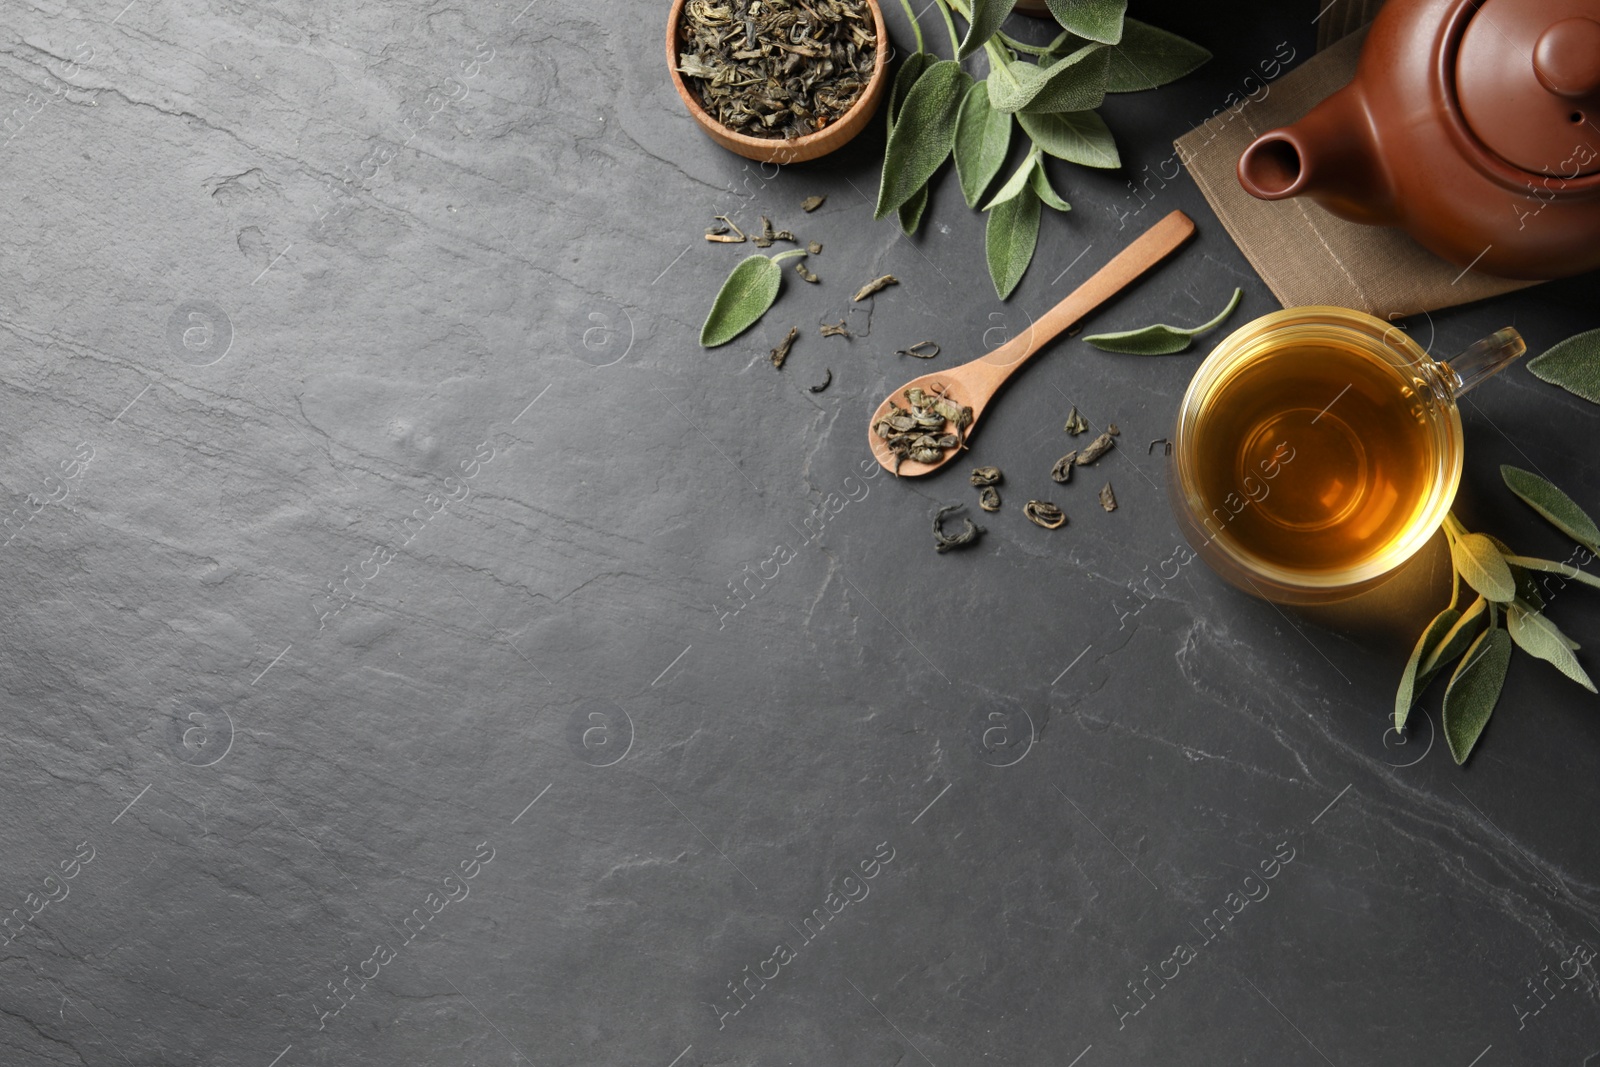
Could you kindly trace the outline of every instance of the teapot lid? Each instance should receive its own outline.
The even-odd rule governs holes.
[[[1536,173],[1569,178],[1600,172],[1600,0],[1484,0],[1468,23],[1460,41],[1455,66],[1455,92],[1468,126],[1491,151],[1519,168]]]

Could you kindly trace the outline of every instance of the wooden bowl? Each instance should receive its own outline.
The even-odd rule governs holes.
[[[1045,0],[1017,0],[1013,10],[1014,12],[1033,17],[1044,18],[1053,18]]]
[[[812,160],[839,149],[860,132],[875,114],[888,84],[889,41],[887,27],[877,0],[865,0],[872,14],[876,43],[875,67],[867,84],[853,105],[835,121],[822,129],[794,139],[755,137],[732,130],[720,124],[704,110],[697,96],[686,84],[678,69],[679,62],[678,27],[686,0],[674,0],[669,15],[666,36],[666,55],[672,82],[689,113],[714,142],[737,154],[752,160],[782,164]]]

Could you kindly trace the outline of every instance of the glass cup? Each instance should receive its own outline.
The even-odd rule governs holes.
[[[1306,306],[1258,317],[1222,340],[1197,370],[1180,405],[1170,458],[1169,495],[1179,523],[1191,545],[1221,576],[1248,593],[1289,605],[1330,603],[1356,596],[1390,579],[1434,534],[1452,506],[1463,466],[1463,437],[1457,398],[1525,353],[1526,345],[1514,329],[1503,329],[1446,361],[1434,360],[1400,328],[1359,312],[1333,306]]]

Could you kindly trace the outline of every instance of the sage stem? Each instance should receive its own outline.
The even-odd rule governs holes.
[[[918,52],[924,51],[924,41],[918,20],[909,0],[899,0],[907,16],[914,34]]]

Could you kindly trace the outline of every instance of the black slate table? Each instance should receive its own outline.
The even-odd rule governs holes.
[[[1311,4],[1148,5],[1143,15],[1211,47],[1216,60],[1178,85],[1107,104],[1127,170],[1057,169],[1071,215],[1047,215],[1036,261],[1012,300],[996,301],[982,263],[982,222],[945,178],[915,240],[870,219],[882,128],[821,164],[761,168],[722,152],[694,128],[664,77],[662,3],[500,0],[468,5],[295,0],[28,0],[2,11],[0,479],[13,517],[0,558],[6,943],[0,950],[0,1063],[254,1067],[351,1064],[1297,1064],[1491,1066],[1595,1063],[1600,706],[1545,665],[1519,658],[1477,755],[1458,769],[1436,733],[1438,692],[1403,745],[1386,718],[1420,607],[1390,628],[1288,613],[1235,593],[1198,564],[1178,568],[1159,445],[1200,354],[1142,361],[1059,340],[1012,383],[975,441],[970,460],[1004,467],[1006,505],[975,549],[936,556],[928,526],[938,504],[976,499],[962,469],[899,484],[866,462],[865,416],[889,388],[930,366],[893,353],[932,338],[949,363],[1010,337],[1167,209],[1193,215],[1199,239],[1092,320],[1094,330],[1204,320],[1242,285],[1237,324],[1276,307],[1186,178],[1131,188],[1270,55],[1313,49]],[[1470,398],[1463,517],[1529,551],[1564,556],[1569,548],[1498,484],[1500,462],[1540,469],[1591,508],[1600,498],[1596,410],[1515,368]],[[717,351],[695,344],[705,307],[744,247],[701,239],[716,214],[754,225],[763,214],[826,247],[757,329]],[[1436,353],[1513,323],[1537,350],[1597,322],[1591,276],[1406,323]],[[1091,483],[1049,483],[1069,406],[1123,434],[1102,466],[1121,507],[1101,513]],[[1576,590],[1551,606],[1568,632],[1593,643],[1600,599]],[[1071,522],[1053,533],[1024,522],[1018,505],[1054,493]],[[781,372],[766,355],[790,324],[806,330]],[[880,272],[902,281],[866,307],[848,295]],[[842,318],[855,338],[820,338],[815,326]]]

